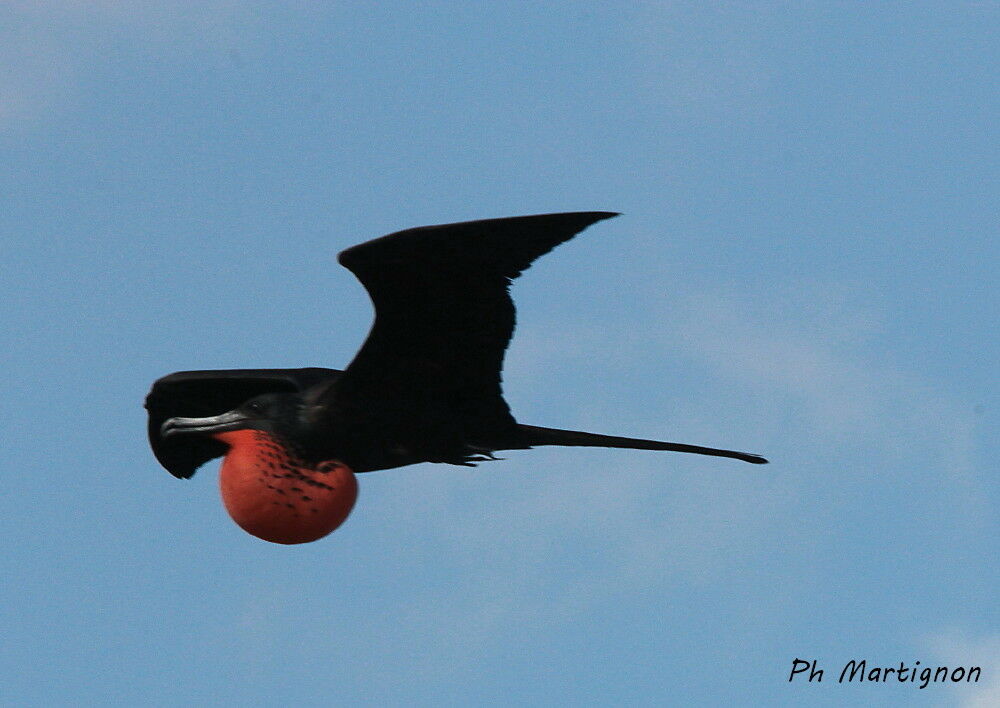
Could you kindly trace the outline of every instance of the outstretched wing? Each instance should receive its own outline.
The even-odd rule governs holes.
[[[177,478],[190,478],[199,466],[226,453],[226,445],[209,437],[186,435],[163,438],[160,434],[161,425],[170,417],[202,417],[216,415],[233,409],[251,398],[264,393],[301,392],[320,383],[334,379],[342,373],[338,370],[319,368],[303,368],[299,369],[227,370],[186,371],[173,373],[156,381],[146,398],[145,405],[148,412],[148,434],[151,447],[160,464]]]
[[[368,291],[375,308],[375,321],[366,341],[335,387],[338,407],[364,412],[372,425],[390,429],[419,426],[460,425],[463,439],[477,441],[484,435],[515,425],[501,393],[501,371],[504,353],[513,332],[516,312],[508,291],[510,283],[537,258],[596,222],[618,215],[610,212],[576,212],[484,220],[416,228],[402,231],[352,247],[339,254],[339,262],[353,272]]]

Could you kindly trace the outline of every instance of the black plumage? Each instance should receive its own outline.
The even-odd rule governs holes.
[[[338,260],[364,284],[375,306],[375,321],[362,348],[344,371],[320,368],[178,372],[157,380],[147,398],[150,443],[159,462],[176,477],[190,477],[200,464],[226,453],[226,445],[210,437],[215,432],[245,428],[267,430],[308,459],[339,459],[358,473],[426,461],[469,465],[491,457],[495,451],[546,445],[597,446],[693,452],[762,463],[763,457],[733,451],[521,425],[515,421],[501,393],[501,373],[504,354],[513,332],[516,314],[508,287],[534,260],[596,222],[617,215],[609,212],[574,212],[476,221],[408,229],[343,250]]]

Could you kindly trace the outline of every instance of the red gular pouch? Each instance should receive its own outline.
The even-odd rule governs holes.
[[[311,542],[326,536],[341,525],[349,515],[357,499],[358,485],[353,471],[337,459],[314,463],[302,459],[272,434],[256,430],[242,429],[212,436],[230,446],[220,470],[220,491],[225,506],[232,519],[247,532],[266,541],[282,544],[298,544]]]

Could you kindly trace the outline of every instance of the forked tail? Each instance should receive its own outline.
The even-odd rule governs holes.
[[[683,452],[732,458],[756,464],[766,464],[768,460],[756,454],[676,443],[613,436],[525,425],[517,425],[528,446],[544,445],[602,447]]]

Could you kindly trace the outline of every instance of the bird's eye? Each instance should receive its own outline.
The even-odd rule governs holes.
[[[252,401],[247,404],[247,411],[254,413],[260,413],[263,411],[263,407],[261,403],[257,401]]]

